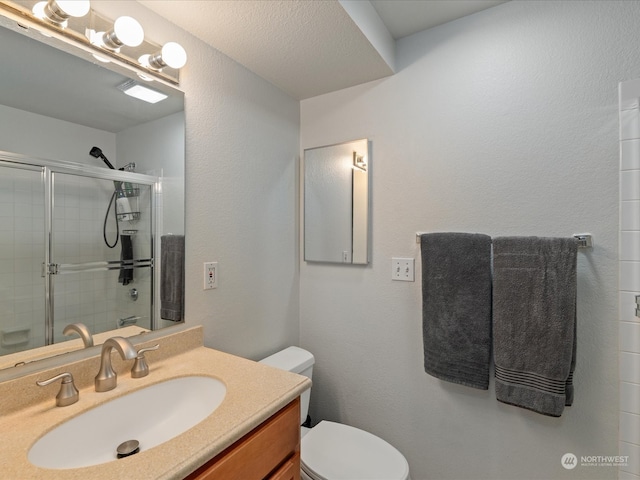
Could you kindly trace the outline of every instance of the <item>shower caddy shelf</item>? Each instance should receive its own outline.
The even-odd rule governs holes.
[[[140,191],[139,187],[133,187],[132,184],[123,182],[115,182],[116,186],[116,211],[118,208],[118,199],[127,199],[126,204],[129,206],[130,210],[125,212],[116,212],[117,221],[136,221],[140,219],[140,212],[138,206],[139,204],[138,199],[140,195]],[[129,200],[131,199],[135,199],[135,201]],[[135,206],[131,208],[133,203]]]

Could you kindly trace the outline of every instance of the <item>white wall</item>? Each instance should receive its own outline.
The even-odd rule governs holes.
[[[110,18],[130,13],[141,22],[148,37],[159,43],[173,40],[182,44],[188,55],[188,62],[181,72],[181,89],[185,91],[186,145],[186,305],[185,310],[186,324],[204,324],[205,344],[229,352],[256,359],[298,342],[297,199],[297,162],[299,146],[299,103],[230,59],[136,2],[124,1],[98,1],[91,4]],[[203,292],[203,263],[207,261],[219,261],[219,288]]]
[[[162,176],[162,206],[161,231],[166,233],[179,234],[184,234],[184,216],[185,128],[184,112],[179,112],[117,133],[116,137],[117,141],[118,162],[117,167],[121,167],[133,161],[136,165],[136,172],[152,175]]]
[[[95,145],[99,146],[110,161],[115,165],[116,159],[116,135],[112,133],[9,107],[0,104],[0,150],[14,153],[18,153],[39,158],[60,161],[67,161],[94,166],[104,166],[103,161],[90,156],[89,151]]]
[[[620,454],[629,456],[630,460],[621,470],[621,479],[640,479],[640,319],[636,314],[636,304],[635,297],[640,294],[640,93],[640,79],[623,82],[620,86],[620,201],[620,311],[619,338],[620,416]]]
[[[561,468],[561,455],[614,455],[618,454],[617,277],[618,179],[617,82],[640,76],[639,2],[561,2],[515,1],[398,41],[396,76],[301,102],[301,149],[366,137],[372,140],[372,264],[366,268],[301,263],[300,274],[301,345],[316,354],[311,414],[315,422],[323,418],[344,421],[382,436],[406,454],[414,479],[478,479],[617,478],[617,468],[579,466],[572,471]],[[391,282],[391,256],[414,257],[420,274],[416,231],[457,231],[504,235],[567,236],[585,231],[594,234],[595,249],[578,254],[578,362],[575,374],[575,401],[558,420],[496,402],[492,386],[486,393],[437,380],[423,372],[420,283]]]

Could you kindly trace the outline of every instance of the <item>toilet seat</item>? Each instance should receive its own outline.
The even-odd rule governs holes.
[[[302,471],[313,480],[405,480],[409,478],[409,467],[407,461],[401,453],[387,442],[368,432],[347,425],[326,421],[321,421],[302,438],[301,447],[301,463]]]

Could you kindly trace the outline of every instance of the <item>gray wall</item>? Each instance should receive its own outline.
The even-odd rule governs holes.
[[[618,131],[617,98],[618,82],[640,76],[639,2],[512,2],[398,41],[396,76],[301,102],[301,149],[366,137],[372,140],[373,259],[367,268],[300,264],[300,343],[316,355],[311,412],[313,418],[343,421],[382,436],[406,454],[414,479],[470,479],[617,478],[615,467],[581,467],[564,471],[559,458],[568,451],[578,456],[618,454],[617,322]],[[486,392],[438,381],[423,372],[420,283],[391,282],[391,257],[415,257],[418,277],[420,272],[416,231],[462,231],[501,235],[567,236],[578,232],[592,232],[596,245],[592,252],[580,252],[578,270],[578,358],[575,403],[557,420],[496,402],[492,387]]]

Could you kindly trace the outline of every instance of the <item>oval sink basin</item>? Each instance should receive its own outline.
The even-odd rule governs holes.
[[[138,440],[140,451],[145,451],[169,440],[191,428],[209,416],[222,402],[226,394],[226,386],[219,380],[201,375],[177,378],[149,386],[100,405],[63,423],[40,438],[28,451],[28,460],[37,467],[56,469],[66,469],[90,466],[117,460],[117,447],[128,440]]]

